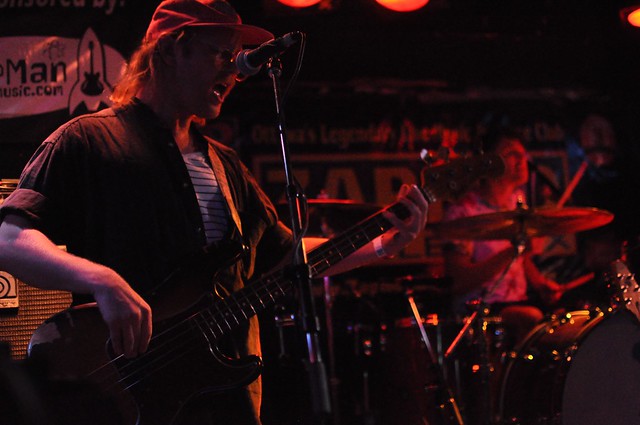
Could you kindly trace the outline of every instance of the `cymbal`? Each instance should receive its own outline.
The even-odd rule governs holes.
[[[574,233],[592,229],[606,225],[613,220],[614,215],[607,211],[595,208],[581,207],[562,208],[518,209],[478,215],[435,224],[431,226],[436,236],[448,239],[468,239],[475,240],[512,239],[520,237],[530,237],[553,236]]]
[[[361,203],[353,200],[335,199],[308,199],[307,203],[309,211],[309,227],[306,236],[331,237],[347,229],[382,209],[383,208],[374,204]],[[289,226],[291,222],[289,212],[287,201],[276,204],[276,209],[282,222]]]

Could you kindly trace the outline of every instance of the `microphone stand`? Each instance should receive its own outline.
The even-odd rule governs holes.
[[[281,61],[277,58],[273,58],[267,64],[267,71],[272,81],[276,107],[277,119],[277,130],[280,141],[286,181],[286,193],[291,221],[291,228],[293,235],[293,239],[297,244],[294,248],[293,262],[291,270],[294,286],[298,291],[299,324],[304,332],[307,349],[307,357],[305,364],[308,374],[313,415],[313,420],[319,423],[324,423],[331,412],[331,408],[325,367],[319,346],[319,320],[316,313],[312,293],[310,269],[308,263],[302,233],[301,201],[303,194],[299,193],[293,177],[288,144],[286,138],[284,113],[281,109],[280,82],[282,71]]]

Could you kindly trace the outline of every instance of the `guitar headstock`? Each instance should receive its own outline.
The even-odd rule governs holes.
[[[498,155],[481,154],[465,158],[456,158],[442,165],[428,166],[424,167],[421,171],[421,185],[424,192],[430,202],[434,202],[437,200],[454,199],[458,197],[472,186],[479,179],[485,177],[496,177],[503,174],[505,166],[502,158]]]
[[[614,281],[609,284],[616,286],[611,289],[614,291],[614,299],[618,304],[618,305],[627,309],[640,321],[640,287],[636,281],[634,274],[630,272],[625,262],[621,260],[617,260],[612,263],[611,270],[611,277]]]

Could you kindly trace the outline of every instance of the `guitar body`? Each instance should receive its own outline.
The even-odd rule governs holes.
[[[30,358],[46,365],[51,379],[82,380],[95,385],[100,392],[117,406],[124,425],[168,425],[173,423],[186,403],[200,394],[220,392],[246,385],[254,381],[260,374],[262,365],[260,357],[252,356],[241,359],[232,359],[220,352],[207,330],[183,320],[189,313],[182,314],[173,319],[154,324],[154,337],[146,354],[135,359],[115,358],[110,351],[108,330],[96,306],[91,305],[72,308],[50,318],[35,331],[30,344]],[[202,302],[212,302],[207,296]]]
[[[239,359],[233,359],[223,354],[218,347],[221,338],[232,329],[226,313],[220,313],[230,306],[212,292],[217,270],[236,261],[244,250],[237,242],[226,241],[212,249],[207,249],[177,269],[147,296],[153,312],[153,335],[147,352],[133,359],[114,356],[111,350],[108,329],[96,305],[90,304],[70,308],[51,317],[35,330],[29,345],[29,358],[45,366],[50,378],[54,380],[79,380],[92,384],[117,406],[124,425],[172,425],[185,403],[201,394],[220,392],[244,386],[254,381],[261,373],[262,361],[257,355]],[[234,320],[233,324],[239,324],[240,320]]]

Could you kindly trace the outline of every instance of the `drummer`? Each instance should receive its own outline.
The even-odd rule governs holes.
[[[527,293],[531,288],[547,299],[554,299],[562,291],[557,282],[547,278],[537,269],[531,258],[530,244],[526,242],[524,251],[519,255],[517,249],[519,244],[509,240],[452,240],[445,243],[445,265],[448,275],[452,278],[456,312],[463,315],[470,312],[468,304],[472,301],[482,301],[489,305],[491,314],[500,315],[508,337],[516,342],[522,340],[531,329],[544,318],[542,311],[531,303]],[[487,153],[496,153],[504,159],[505,171],[502,176],[482,181],[477,188],[465,194],[460,200],[445,209],[444,221],[514,209],[520,203],[526,204],[523,186],[528,182],[529,174],[526,151],[520,137],[510,132],[502,132],[486,139],[484,147]]]

